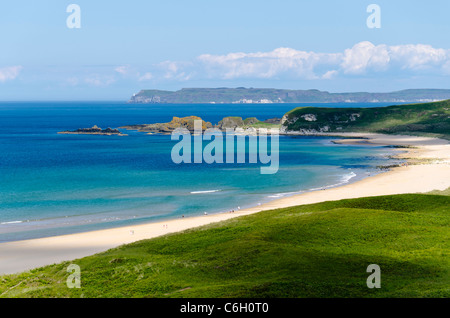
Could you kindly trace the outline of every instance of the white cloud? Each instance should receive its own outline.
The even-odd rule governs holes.
[[[335,78],[338,74],[339,72],[335,70],[332,70],[328,71],[320,77],[323,79],[331,79]]]
[[[450,61],[450,50],[440,49],[436,49],[429,45],[418,44],[416,45],[405,45],[391,46],[390,49],[391,55],[393,60],[401,64],[403,69],[421,70],[422,69],[431,67],[444,65]]]
[[[109,76],[91,75],[93,76],[88,77],[84,79],[84,82],[92,86],[100,87],[104,87],[108,86],[116,81],[113,77]]]
[[[243,78],[268,79],[331,79],[340,76],[369,76],[375,73],[394,72],[399,75],[406,71],[406,74],[414,73],[421,76],[421,71],[430,69],[438,75],[447,74],[450,70],[450,50],[434,48],[430,45],[416,44],[391,46],[384,44],[376,45],[364,40],[341,52],[326,53],[296,50],[292,48],[281,47],[269,52],[255,52],[251,53],[235,52],[222,55],[203,54],[190,62],[165,61],[158,65],[164,74],[155,74],[155,78],[162,77],[167,80],[192,78],[199,79],[220,79],[227,80]]]
[[[130,67],[127,65],[123,66],[119,66],[114,69],[117,72],[123,75],[127,75],[130,71]]]
[[[139,76],[138,80],[140,81],[144,81],[153,79],[153,74],[149,72],[144,73],[146,74],[140,75]]]
[[[5,82],[9,80],[13,80],[18,77],[18,76],[20,72],[23,68],[22,66],[10,66],[8,67],[0,68],[0,82]]]
[[[193,74],[191,68],[195,65],[191,62],[164,61],[158,64],[157,67],[159,70],[163,72],[162,77],[166,80],[174,80],[185,81],[191,79]]]
[[[328,54],[300,51],[290,48],[278,48],[270,52],[244,53],[232,53],[225,55],[215,55],[205,54],[198,57],[197,59],[204,68],[208,71],[210,76],[217,76],[226,79],[231,79],[243,77],[267,78],[271,78],[283,75],[305,78],[317,78],[314,72],[314,68],[319,65],[333,64],[339,59],[339,54]]]
[[[438,48],[422,44],[409,44],[392,46],[385,44],[376,45],[368,41],[362,41],[344,50],[336,52],[321,52],[297,50],[292,48],[282,47],[266,52],[233,52],[221,55],[209,54],[202,54],[189,61],[175,61],[167,60],[143,69],[136,66],[122,65],[114,68],[114,74],[129,80],[140,81],[168,82],[194,80],[219,80],[254,79],[263,80],[267,79],[276,80],[326,80],[350,77],[367,77],[393,74],[397,76],[446,75],[450,73],[450,50]],[[94,78],[86,81],[93,85],[103,86],[114,81],[110,79]]]
[[[366,41],[355,44],[351,49],[345,49],[340,66],[345,74],[362,74],[371,69],[377,71],[386,70],[389,64],[391,58],[388,49],[387,45],[380,45],[376,46],[370,42]]]
[[[349,49],[345,50],[343,61],[341,66],[345,73],[350,74],[363,74],[372,71],[381,72],[390,70],[394,70],[398,72],[407,71],[414,72],[420,75],[422,71],[434,69],[434,73],[438,74],[445,70],[450,60],[450,50],[435,48],[429,45],[415,44],[389,46],[382,44],[376,46],[369,42],[361,42]]]

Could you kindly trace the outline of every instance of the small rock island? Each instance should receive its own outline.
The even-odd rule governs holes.
[[[245,132],[255,134],[259,128],[267,129],[268,128],[278,128],[281,123],[281,118],[274,118],[264,121],[260,121],[254,117],[248,118],[244,120],[240,117],[234,117],[232,116],[223,118],[217,125],[212,125],[211,122],[207,122],[196,116],[189,116],[187,117],[173,117],[172,121],[166,123],[144,124],[131,125],[120,127],[119,128],[130,130],[136,130],[140,132],[145,132],[148,134],[171,134],[176,128],[184,128],[191,132],[194,132],[194,122],[197,120],[202,122],[202,131],[203,131],[209,128],[216,128],[224,132],[229,128],[232,129],[241,128]]]
[[[111,135],[126,136],[126,134],[124,134],[117,129],[108,128],[104,129],[100,128],[96,125],[92,126],[94,127],[88,128],[80,128],[76,130],[72,131],[66,131],[58,132],[58,134],[83,134],[102,135]]]
[[[210,122],[206,122],[199,117],[195,116],[190,116],[181,118],[177,117],[173,117],[172,121],[166,123],[144,124],[132,125],[120,127],[121,128],[129,130],[137,130],[141,132],[145,132],[149,134],[171,134],[175,129],[180,128],[185,128],[191,132],[195,131],[194,130],[194,123],[197,119],[202,122],[202,131],[213,127]]]

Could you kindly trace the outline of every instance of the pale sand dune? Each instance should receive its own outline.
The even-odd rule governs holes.
[[[360,181],[334,188],[311,192],[275,200],[265,204],[233,213],[226,213],[179,219],[169,221],[102,230],[76,234],[22,241],[4,243],[0,244],[0,274],[15,273],[42,266],[83,257],[107,250],[114,247],[144,239],[155,237],[196,227],[203,225],[257,212],[264,210],[340,199],[393,194],[427,192],[433,190],[443,190],[450,187],[450,145],[446,140],[420,137],[348,133],[350,134],[334,134],[338,136],[370,138],[365,142],[382,145],[391,145],[414,146],[399,156],[405,158],[413,158],[412,162],[417,163],[417,159],[426,159],[424,164],[412,165],[395,168],[390,171],[366,178]],[[346,139],[337,141],[339,143],[361,142],[359,140]]]

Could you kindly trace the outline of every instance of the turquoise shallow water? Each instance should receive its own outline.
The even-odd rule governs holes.
[[[313,189],[344,184],[378,172],[376,166],[386,164],[392,150],[384,147],[336,145],[331,142],[332,138],[280,136],[279,170],[276,174],[266,175],[260,173],[261,163],[224,164],[174,164],[169,153],[176,142],[165,135],[148,135],[128,130],[129,136],[57,135],[58,131],[96,125],[105,128],[133,124],[170,121],[173,116],[197,115],[215,124],[225,116],[257,117],[261,120],[280,116],[297,105],[180,105],[135,105],[106,103],[0,103],[0,242],[63,234],[190,216],[221,212],[247,207],[285,196]]]

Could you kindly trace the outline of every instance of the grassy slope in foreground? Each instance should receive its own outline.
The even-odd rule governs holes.
[[[21,274],[0,277],[0,296],[5,297],[271,297],[450,297],[449,216],[450,197],[442,195],[406,194],[401,195],[364,198],[321,203],[267,211],[149,240],[145,240],[70,262],[45,267]],[[71,262],[81,266],[81,289],[70,289],[66,287],[67,267]],[[366,286],[367,266],[374,263],[381,267],[381,289],[370,289]]]
[[[297,108],[289,112],[285,115],[287,119],[285,125],[288,130],[297,131],[302,130],[300,129],[333,132],[369,132],[403,134],[427,135],[450,139],[450,100],[439,102],[371,108],[331,108],[303,107]],[[326,131],[323,127],[327,127]]]

